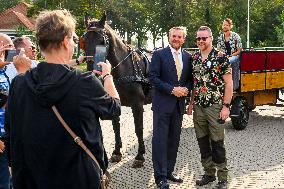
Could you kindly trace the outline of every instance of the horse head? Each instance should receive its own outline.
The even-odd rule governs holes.
[[[112,70],[111,74],[113,75],[116,85],[122,85],[125,83],[138,83],[144,87],[144,84],[148,89],[149,83],[147,79],[147,74],[148,60],[144,54],[139,50],[132,48],[131,46],[124,43],[120,36],[118,36],[114,30],[106,23],[106,14],[104,14],[100,20],[96,20],[90,19],[89,15],[86,15],[85,18],[86,31],[80,38],[80,48],[84,50],[86,56],[91,57],[87,59],[87,70],[93,70],[94,57],[97,44],[106,46],[107,52],[106,59],[110,62],[112,66]],[[120,89],[118,86],[118,90]]]
[[[127,47],[125,46],[120,38],[116,36],[115,31],[111,29],[111,28],[106,22],[106,14],[104,13],[100,20],[92,19],[87,13],[85,16],[85,21],[86,31],[80,38],[80,48],[84,50],[86,56],[90,56],[87,59],[87,70],[92,70],[92,66],[94,59],[95,51],[95,47],[98,45],[102,45],[106,46],[107,52],[107,58],[114,67],[115,65],[121,57],[125,56],[125,53],[127,53]],[[121,53],[119,52],[114,50],[114,47],[121,49],[118,51],[124,51]]]

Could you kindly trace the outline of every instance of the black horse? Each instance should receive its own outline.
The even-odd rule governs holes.
[[[131,107],[134,119],[135,128],[135,132],[138,138],[138,153],[132,166],[135,168],[142,167],[145,160],[143,155],[145,154],[145,148],[143,138],[143,105],[151,103],[151,89],[146,77],[147,64],[145,64],[147,59],[141,52],[133,49],[124,43],[123,41],[116,33],[106,22],[106,14],[99,20],[90,20],[88,14],[85,18],[85,23],[87,30],[80,39],[80,46],[85,52],[85,56],[94,56],[96,45],[105,45],[107,48],[107,59],[112,65],[112,75],[121,100],[121,105]],[[115,135],[115,147],[110,160],[112,162],[120,162],[122,155],[119,149],[122,147],[122,143],[120,135],[120,127],[119,118],[114,118],[112,122]],[[87,58],[87,70],[93,70],[93,58]]]

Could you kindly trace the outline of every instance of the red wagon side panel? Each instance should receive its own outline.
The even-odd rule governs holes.
[[[284,70],[284,51],[275,51],[273,52],[267,52],[267,64],[266,69],[269,70]]]
[[[267,51],[243,51],[241,55],[240,68],[242,73],[243,72],[248,72],[261,71],[265,70],[266,52]]]

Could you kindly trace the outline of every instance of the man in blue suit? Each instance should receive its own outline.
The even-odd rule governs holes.
[[[153,127],[152,150],[152,157],[155,181],[159,189],[168,189],[169,187],[167,180],[179,183],[184,181],[180,178],[173,175],[174,168],[176,161],[177,153],[179,145],[182,122],[185,106],[185,99],[192,87],[191,86],[193,82],[192,71],[192,58],[188,52],[181,51],[181,46],[184,44],[186,36],[186,28],[182,27],[172,27],[169,32],[169,41],[170,45],[168,47],[155,51],[153,55],[149,69],[149,79],[155,90],[152,103],[153,117]]]

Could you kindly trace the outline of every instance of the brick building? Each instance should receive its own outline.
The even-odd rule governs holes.
[[[0,27],[0,31],[1,33],[5,33],[9,35],[15,36],[17,32],[16,31],[20,28],[30,31],[32,31],[34,30],[34,26],[35,20],[27,17],[27,12],[30,5],[26,3],[19,3],[19,4],[0,13],[0,18],[1,22]]]

